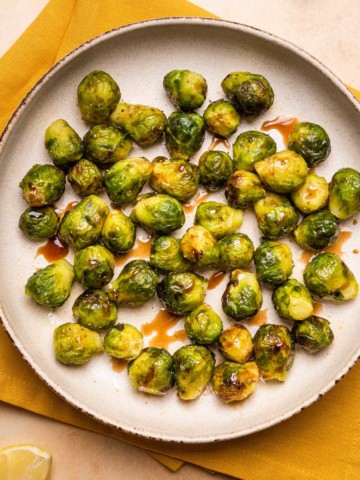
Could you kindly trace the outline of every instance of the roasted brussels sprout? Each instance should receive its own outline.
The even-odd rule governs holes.
[[[132,148],[132,142],[127,136],[127,135],[111,125],[101,124],[103,125],[94,125],[86,134],[83,139],[85,157],[97,164],[106,166],[127,158]]]
[[[97,166],[93,163],[85,159],[82,159],[75,165],[71,168],[69,172],[67,177],[68,181],[76,193],[81,196],[85,196],[93,194],[100,194],[103,190],[103,177],[101,172]]]
[[[234,105],[231,102],[221,99],[209,104],[204,113],[204,118],[208,131],[214,135],[227,138],[237,130],[241,120],[240,116]]]
[[[240,113],[249,116],[258,116],[266,111],[272,106],[274,98],[274,93],[270,84],[267,79],[260,75],[247,72],[232,72],[225,77],[221,84],[223,91],[236,105]]]
[[[81,365],[86,363],[98,353],[102,352],[103,349],[101,336],[96,332],[76,323],[66,323],[59,326],[54,330],[53,339],[56,359],[66,365]]]
[[[303,321],[295,322],[292,331],[296,343],[306,350],[311,353],[316,353],[325,349],[334,341],[334,335],[328,320],[314,315]]]
[[[134,245],[136,237],[136,228],[132,221],[120,210],[116,210],[111,212],[110,212],[105,221],[101,233],[101,238],[104,244],[109,250],[115,254],[120,254],[129,251]]]
[[[72,308],[73,315],[76,321],[85,327],[94,330],[105,330],[113,327],[117,319],[117,308],[115,303],[111,302],[106,292],[102,290],[94,290],[88,289],[77,298]]]
[[[189,338],[200,345],[206,345],[215,343],[223,329],[222,321],[218,314],[208,304],[203,304],[196,308],[186,317],[184,327]]]
[[[313,251],[318,251],[323,249],[335,242],[337,240],[339,231],[339,220],[327,210],[323,210],[321,211],[310,215],[304,218],[294,231],[294,237],[299,246],[306,250]]]
[[[144,349],[136,359],[132,360],[128,366],[128,375],[133,387],[137,390],[152,395],[164,395],[174,384],[174,365],[172,356],[165,349],[153,347],[149,347]]]
[[[189,160],[201,147],[204,140],[205,130],[205,123],[201,115],[194,113],[187,113],[173,112],[169,117],[166,125],[165,134],[166,146],[172,158],[185,160]]]
[[[254,173],[244,170],[238,170],[231,175],[226,186],[225,195],[230,206],[237,208],[241,208],[251,206],[256,202],[266,196],[266,192],[262,185],[261,185],[259,177]]]
[[[174,198],[168,195],[162,194],[145,194],[147,195],[140,196],[130,216],[130,220],[140,225],[150,233],[168,234],[182,227],[185,221],[185,216],[181,204]]]
[[[53,204],[64,194],[66,177],[64,173],[58,168],[52,165],[43,165],[35,164],[26,174],[21,181],[19,185],[23,192],[23,198],[31,207],[40,207]]]
[[[120,102],[110,117],[110,123],[114,126],[122,130],[141,147],[146,147],[154,143],[162,137],[165,129],[166,117],[162,111],[156,108],[142,105],[132,105],[124,102]]]
[[[274,240],[285,236],[292,232],[296,228],[299,217],[295,209],[290,202],[285,196],[281,196],[267,191],[266,197],[258,201],[254,205],[254,209],[259,229],[265,237]]]
[[[307,163],[309,167],[314,167],[325,160],[329,156],[331,149],[329,136],[321,126],[308,122],[301,122],[295,126],[290,135],[288,145],[289,150],[292,150],[301,155]]]
[[[19,227],[27,237],[35,241],[40,241],[55,236],[57,231],[60,220],[56,212],[49,206],[37,208],[35,207],[30,207],[25,210],[20,217],[19,222]]]
[[[219,398],[226,403],[243,400],[250,396],[254,391],[259,380],[259,370],[257,365],[253,361],[241,364],[228,361],[226,361],[216,366],[212,380],[212,386],[214,391]]]
[[[204,346],[192,345],[188,345],[182,347],[176,351],[173,355],[175,371],[175,379],[177,390],[177,394],[180,399],[188,401],[198,398],[203,392],[211,379],[215,366],[215,360],[213,352]]]
[[[350,300],[357,296],[359,287],[354,275],[344,262],[335,253],[327,252],[314,256],[306,267],[304,273],[304,278],[305,284],[311,293],[321,298],[332,300],[339,302]]]
[[[125,360],[130,361],[139,356],[143,347],[143,335],[137,328],[129,324],[118,324],[108,332],[104,339],[104,348],[106,353],[113,357]]]
[[[163,82],[164,89],[172,102],[175,106],[186,112],[194,110],[202,106],[205,100],[207,92],[207,82],[203,76],[189,70],[173,70],[165,75]]]
[[[261,241],[254,254],[254,261],[258,278],[263,282],[272,285],[280,285],[286,281],[290,276],[293,270],[294,265],[291,248],[287,244],[274,241]]]
[[[82,140],[72,127],[63,119],[58,119],[51,124],[45,131],[45,146],[51,158],[56,166],[64,169],[80,160],[83,155],[83,147]]]
[[[180,249],[184,258],[197,265],[200,267],[211,266],[216,265],[219,260],[219,252],[216,239],[209,230],[201,226],[195,226],[189,228],[180,240]]]
[[[29,278],[26,284],[25,291],[26,295],[30,296],[35,303],[52,308],[57,308],[63,305],[70,295],[70,293],[74,278],[74,273],[72,265],[66,259],[60,259],[37,271]]]
[[[121,96],[119,87],[115,81],[110,75],[103,71],[95,70],[84,77],[80,83],[77,90],[78,105],[82,115],[83,120],[94,123],[100,124],[106,122],[120,100]]]
[[[326,179],[315,174],[310,174],[305,178],[305,182],[295,191],[291,195],[292,201],[299,211],[305,214],[310,214],[323,208],[327,203],[329,195],[329,187]]]
[[[100,245],[92,245],[76,252],[74,259],[74,271],[76,280],[89,288],[100,288],[109,283],[112,278],[114,273],[115,261],[113,254],[106,248]]]
[[[174,272],[170,272],[159,284],[157,290],[158,297],[164,304],[167,310],[174,314],[181,315],[186,314],[192,311],[197,307],[202,304],[205,297],[208,282],[207,279],[193,272],[184,272],[180,273]]]
[[[330,185],[329,208],[330,212],[338,218],[344,220],[360,212],[360,172],[351,168],[344,168],[337,171],[333,176]]]
[[[110,299],[118,304],[126,303],[132,305],[139,305],[145,303],[155,295],[156,290],[159,280],[158,276],[147,261],[141,260],[132,260],[124,266],[117,279],[110,283],[108,292]]]
[[[234,168],[237,170],[246,170],[254,172],[254,164],[259,161],[276,153],[276,142],[268,135],[259,131],[245,131],[238,136],[233,146],[233,156]]]
[[[238,324],[236,325],[232,325],[222,332],[219,339],[219,350],[226,359],[239,363],[245,363],[251,358],[253,351],[253,346],[252,337],[248,329],[242,325]]]
[[[94,195],[89,195],[81,201],[71,210],[65,213],[60,225],[59,232],[59,238],[71,247],[75,249],[82,249],[96,242],[99,237],[105,220],[109,212],[109,209],[105,201]]]
[[[150,253],[150,265],[163,271],[183,272],[190,269],[190,263],[184,259],[181,253],[180,248],[179,240],[169,236],[160,236],[152,242]]]
[[[197,191],[199,184],[199,167],[196,165],[180,159],[171,159],[169,160],[164,157],[157,157],[152,161],[153,169],[150,180],[150,184],[153,189],[159,193],[162,193],[170,195],[179,201],[184,202],[192,197]]]
[[[229,282],[222,296],[222,307],[225,314],[236,320],[242,320],[253,316],[260,310],[263,300],[261,290],[256,276],[252,273],[238,269],[231,271]]]
[[[256,363],[259,368],[262,377],[265,381],[272,380],[285,381],[293,364],[295,352],[294,342],[290,330],[284,326],[272,324],[263,324],[258,329],[253,339],[254,353]]]
[[[201,183],[210,191],[215,191],[225,186],[233,170],[233,162],[230,156],[226,152],[215,150],[204,151],[199,160],[199,170]]]
[[[253,258],[254,250],[254,246],[251,240],[246,234],[236,233],[224,237],[218,241],[219,259],[218,267],[222,269],[228,269],[243,268],[249,265]]]
[[[194,223],[203,227],[210,231],[216,238],[220,238],[226,235],[229,235],[236,232],[241,227],[243,218],[243,212],[240,210],[232,208],[227,205],[213,201],[199,203],[201,204],[197,207]]]
[[[282,285],[278,287],[273,291],[272,298],[274,306],[280,316],[288,320],[296,321],[303,320],[311,316],[313,312],[313,303],[311,295],[307,288],[295,279],[289,279]]]

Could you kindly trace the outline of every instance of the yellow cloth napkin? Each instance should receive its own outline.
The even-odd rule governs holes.
[[[50,390],[35,374],[12,344],[2,327],[0,327],[0,400],[42,415],[115,438],[146,449],[175,471],[185,461],[246,480],[266,480],[274,478],[278,480],[351,480],[360,478],[360,415],[360,365],[356,366],[335,388],[313,405],[294,417],[268,430],[233,441],[196,446],[172,444],[151,441],[122,433],[99,423],[70,406]],[[164,0],[51,0],[49,4],[17,42],[0,60],[0,132],[15,108],[34,83],[60,58],[84,41],[102,32],[131,22],[158,17],[175,16],[213,16],[183,0],[172,1]]]

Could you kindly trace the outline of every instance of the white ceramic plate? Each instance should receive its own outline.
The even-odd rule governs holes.
[[[151,397],[133,391],[125,372],[119,373],[112,370],[109,358],[104,353],[82,368],[69,368],[55,362],[51,338],[55,326],[72,320],[71,306],[83,288],[75,284],[71,297],[63,307],[53,312],[33,304],[24,293],[24,284],[36,268],[47,264],[41,257],[35,258],[37,244],[25,239],[17,227],[19,216],[26,207],[18,187],[20,179],[34,163],[49,163],[49,158],[43,144],[44,131],[53,120],[64,117],[82,136],[89,128],[81,119],[76,103],[76,88],[81,79],[91,70],[100,69],[109,72],[119,84],[124,101],[157,106],[169,114],[174,110],[162,87],[163,76],[170,70],[187,68],[202,73],[208,81],[209,91],[205,105],[223,96],[220,83],[227,73],[238,70],[260,73],[268,78],[275,92],[275,102],[270,111],[252,122],[243,121],[238,132],[260,128],[263,121],[281,115],[288,115],[321,124],[331,136],[332,152],[328,160],[316,170],[329,180],[335,171],[344,166],[359,167],[360,135],[360,118],[358,104],[342,83],[320,63],[299,49],[269,34],[244,26],[227,22],[201,19],[166,19],[136,24],[110,32],[83,45],[55,66],[36,86],[21,105],[8,126],[0,144],[0,196],[1,314],[5,327],[23,356],[49,385],[68,402],[102,421],[129,432],[156,439],[187,442],[205,442],[234,438],[266,428],[289,417],[314,401],[344,375],[359,356],[360,340],[359,303],[355,301],[342,305],[326,304],[322,315],[331,321],[335,336],[333,346],[314,357],[298,351],[292,371],[285,383],[260,383],[253,397],[235,406],[224,405],[209,389],[198,400],[187,403],[178,400],[174,389],[164,397]],[[161,306],[155,298],[139,309],[119,308],[119,322],[130,322],[139,327],[153,318]],[[351,219],[343,225],[353,230],[352,238],[346,244],[343,258],[360,279],[359,258],[351,252],[360,245],[359,229],[355,228]],[[222,316],[225,326],[231,324],[221,311],[221,295],[225,287],[225,280],[218,288],[209,292],[206,299]],[[246,211],[241,231],[246,233],[258,244],[259,233],[252,214]],[[264,308],[268,308],[268,322],[281,323],[271,305],[270,292],[265,289]],[[291,243],[296,263],[294,276],[301,280],[303,267],[297,245]],[[144,154],[149,158],[166,153],[165,145],[147,148]],[[64,206],[76,197],[67,185],[66,194],[58,205]],[[277,140],[278,150],[283,149],[282,138],[275,132],[269,132]],[[189,217],[187,223],[175,236],[180,237],[193,220]],[[212,138],[207,135],[202,151],[208,148]],[[214,199],[225,201],[222,192],[214,195]],[[170,346],[171,353],[180,346],[179,342]],[[132,154],[142,152],[137,147]]]

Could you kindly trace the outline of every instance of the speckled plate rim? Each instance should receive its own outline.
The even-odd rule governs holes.
[[[40,89],[68,63],[85,51],[111,38],[134,31],[156,27],[176,25],[210,26],[218,28],[223,28],[241,32],[261,39],[284,48],[307,62],[314,68],[327,77],[347,99],[360,116],[360,103],[339,78],[317,59],[294,44],[272,34],[256,28],[236,22],[198,17],[168,17],[134,23],[108,31],[85,42],[61,59],[42,76],[20,103],[7,124],[0,138],[0,157],[14,126]],[[349,361],[329,383],[295,408],[266,422],[254,425],[250,428],[221,435],[209,435],[205,437],[198,437],[194,435],[184,436],[149,433],[146,429],[122,427],[111,422],[104,416],[96,413],[65,390],[43,371],[40,365],[33,360],[30,352],[22,344],[11,325],[11,320],[6,317],[2,306],[0,303],[0,320],[14,345],[39,377],[56,393],[74,407],[96,420],[126,433],[131,434],[158,441],[198,444],[229,440],[241,437],[264,430],[289,418],[303,410],[321,397],[339,382],[354,365],[360,357],[360,346]]]

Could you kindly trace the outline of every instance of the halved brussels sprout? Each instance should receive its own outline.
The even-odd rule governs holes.
[[[360,172],[351,168],[344,168],[337,171],[333,176],[330,185],[329,208],[330,212],[338,218],[344,220],[360,212]]]
[[[213,134],[225,138],[227,138],[237,130],[241,120],[240,116],[234,105],[231,102],[221,99],[209,104],[203,115],[208,131]]]
[[[251,358],[253,351],[253,346],[252,337],[248,329],[242,325],[238,324],[236,325],[232,325],[222,332],[219,339],[219,350],[226,359],[239,363],[245,363]]]
[[[239,233],[235,233],[224,237],[218,241],[219,259],[218,267],[222,269],[228,269],[243,268],[249,265],[253,258],[254,252],[254,246],[249,237],[245,234]]]
[[[325,349],[334,341],[334,335],[328,320],[314,315],[303,321],[295,322],[292,331],[296,343],[302,347],[302,348],[311,353],[316,353]]]
[[[37,208],[35,207],[30,207],[25,210],[20,217],[19,222],[19,227],[26,236],[32,240],[39,241],[55,236],[60,222],[60,219],[56,212],[49,206]]]
[[[259,370],[257,365],[253,361],[241,364],[228,361],[216,365],[212,380],[212,386],[214,391],[219,398],[226,403],[243,400],[250,396],[254,391],[259,380]]]
[[[337,240],[339,232],[339,220],[327,210],[323,210],[319,212],[311,214],[303,219],[302,221],[293,232],[295,239],[299,246],[306,250],[313,251],[318,251],[323,249],[332,244]]]
[[[94,290],[88,289],[77,298],[72,308],[73,315],[76,321],[83,326],[92,330],[105,330],[113,327],[117,319],[117,308],[115,303],[111,302],[107,294],[102,290]]]
[[[251,172],[244,170],[238,170],[231,175],[226,186],[225,195],[230,206],[237,208],[242,208],[251,206],[256,202],[266,196],[266,192],[262,185],[258,176]]]
[[[230,156],[226,152],[215,150],[204,151],[199,160],[200,182],[210,191],[215,191],[223,187],[227,182],[233,170],[233,162]]]
[[[288,145],[289,150],[292,150],[301,155],[307,163],[309,167],[314,167],[325,160],[329,155],[331,150],[330,139],[324,128],[316,124],[308,122],[301,122],[295,126],[290,135]]]
[[[128,155],[132,149],[132,142],[127,136],[127,135],[111,125],[102,124],[100,125],[94,125],[85,135],[83,139],[85,156],[90,160],[100,165],[106,165],[115,163],[128,157]]]
[[[272,285],[280,285],[286,281],[290,276],[293,270],[294,265],[291,248],[287,244],[274,241],[261,241],[254,254],[254,261],[258,278],[263,282]]]
[[[172,158],[185,160],[189,160],[201,147],[204,140],[205,132],[205,123],[201,115],[197,113],[187,113],[173,112],[169,117],[166,125],[165,134],[166,146]]]
[[[310,174],[305,178],[305,182],[295,191],[291,195],[292,201],[299,211],[305,214],[310,214],[323,208],[327,203],[329,195],[329,187],[326,179],[315,174]]]
[[[76,280],[84,285],[88,288],[100,288],[109,283],[112,278],[114,273],[115,261],[113,254],[106,248],[100,245],[92,245],[76,252],[74,259],[74,271]]]
[[[66,365],[81,365],[86,363],[97,354],[103,352],[102,340],[101,336],[96,332],[76,323],[66,323],[57,327],[54,331],[53,340],[56,359]]]
[[[259,161],[276,153],[276,144],[272,137],[260,131],[245,131],[238,136],[233,146],[233,156],[234,168],[237,170],[246,170],[255,172],[254,164]]]
[[[216,239],[209,230],[201,226],[195,226],[189,228],[180,240],[180,249],[184,258],[201,267],[217,265],[219,258],[219,252]]]
[[[134,245],[136,237],[136,228],[132,221],[120,210],[116,210],[111,212],[110,212],[105,221],[101,233],[101,238],[104,244],[109,250],[115,254],[120,254],[129,251]]]
[[[35,303],[52,308],[57,308],[63,305],[70,295],[72,285],[74,278],[74,273],[72,265],[66,259],[60,259],[37,271],[29,278],[26,284],[25,291],[26,295],[30,296]]]
[[[272,299],[274,306],[280,317],[294,321],[300,321],[310,317],[313,313],[313,302],[310,293],[306,287],[295,279],[288,279],[285,283],[274,290],[272,295]]]
[[[241,227],[243,218],[243,213],[241,210],[232,208],[227,205],[213,201],[199,203],[201,204],[197,207],[194,223],[203,227],[210,231],[217,239],[236,232]]]
[[[259,229],[265,237],[274,240],[285,236],[292,232],[296,228],[299,217],[295,209],[290,202],[285,196],[281,196],[271,192],[267,192],[266,197],[258,201],[254,205],[254,209]]]
[[[130,361],[139,356],[143,348],[143,335],[137,328],[129,324],[118,324],[108,332],[104,339],[104,349],[107,354],[113,357],[125,360]]]
[[[207,92],[207,82],[203,76],[189,70],[173,70],[165,75],[163,82],[164,89],[172,102],[175,106],[186,112],[194,110],[202,106],[205,100]]]
[[[200,345],[205,345],[212,344],[216,342],[223,329],[222,321],[219,315],[207,304],[203,304],[196,308],[186,317],[184,327],[189,338]]]
[[[83,146],[81,138],[69,124],[64,119],[57,119],[45,130],[45,146],[49,154],[55,165],[63,169],[64,169],[80,160],[83,155]]]
[[[190,266],[190,262],[183,258],[182,253],[181,255],[179,240],[169,236],[160,236],[152,242],[150,253],[150,265],[163,271],[183,272],[189,270]]]
[[[40,207],[53,204],[61,197],[64,192],[66,179],[65,174],[58,168],[52,165],[43,165],[35,164],[26,174],[21,181],[19,185],[23,192],[23,198],[31,207]]]
[[[225,314],[236,320],[242,320],[254,316],[261,308],[263,299],[259,283],[255,275],[252,273],[238,269],[231,271],[229,282],[222,296],[222,307]]]
[[[68,181],[76,193],[81,196],[85,196],[93,194],[100,194],[103,190],[103,177],[101,172],[97,166],[93,163],[85,159],[82,159],[70,169],[67,177]]]

